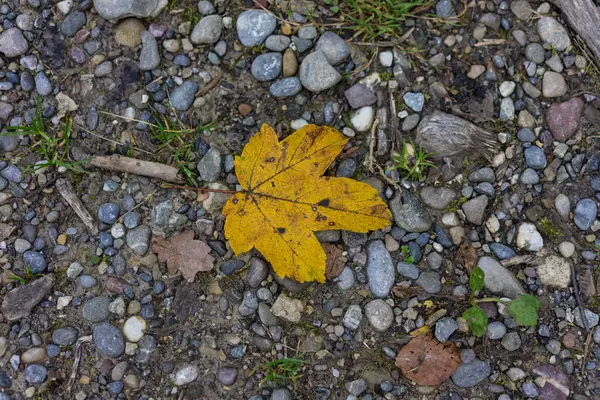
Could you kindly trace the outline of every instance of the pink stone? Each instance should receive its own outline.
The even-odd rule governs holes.
[[[546,122],[555,139],[559,141],[565,141],[572,137],[578,130],[584,105],[583,99],[577,97],[565,102],[552,104],[546,114]]]

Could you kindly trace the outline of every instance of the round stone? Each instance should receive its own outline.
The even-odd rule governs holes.
[[[147,326],[146,321],[139,316],[131,316],[125,323],[123,327],[123,332],[127,340],[134,343],[140,341],[144,334]]]
[[[102,323],[94,327],[92,335],[94,343],[99,351],[110,357],[116,358],[122,355],[125,350],[125,341],[121,332],[119,329],[109,323]]]

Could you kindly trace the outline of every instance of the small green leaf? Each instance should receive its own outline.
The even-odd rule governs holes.
[[[93,264],[98,264],[101,260],[102,259],[98,256],[96,255],[92,255],[94,256],[91,256],[89,261]]]
[[[535,296],[527,294],[523,294],[508,303],[508,311],[518,325],[525,326],[534,326],[537,324],[538,316],[538,311],[540,307],[540,303]]]
[[[481,290],[484,286],[484,282],[485,274],[484,272],[480,267],[476,266],[471,273],[471,275],[469,281],[469,285],[472,291],[475,292]]]
[[[488,318],[484,310],[477,306],[478,305],[474,305],[468,309],[464,312],[462,317],[467,321],[469,328],[474,335],[480,337],[484,335],[487,329],[488,323]]]
[[[331,9],[330,10],[334,13],[338,13],[339,11],[339,6],[333,6],[329,8]]]

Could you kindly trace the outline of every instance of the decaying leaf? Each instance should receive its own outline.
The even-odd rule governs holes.
[[[383,200],[378,197],[377,190],[367,184],[346,178],[321,177],[349,140],[333,128],[307,125],[280,142],[274,130],[267,125],[263,125],[260,131],[252,137],[240,156],[235,159],[236,175],[245,192],[237,193],[228,200],[222,211],[226,218],[225,235],[235,253],[239,254],[255,248],[263,254],[280,277],[289,277],[299,282],[312,281],[325,282],[326,254],[313,232],[334,229],[349,230],[362,233],[388,226],[391,222],[391,214]]]
[[[0,223],[0,241],[7,239],[15,229],[15,226],[10,225],[5,223]]]
[[[326,243],[322,245],[326,255],[326,279],[331,280],[340,275],[344,268],[347,261],[347,258],[343,256],[343,250],[339,247],[330,243]]]
[[[430,334],[414,337],[399,353],[396,359],[396,366],[400,368],[403,374],[409,379],[420,385],[429,386],[435,386],[439,385],[450,378],[460,364],[460,356],[458,348],[451,342],[442,344]]]
[[[474,247],[467,243],[461,245],[458,250],[455,257],[455,264],[459,265],[468,270],[470,270],[476,266],[478,258]]]
[[[154,237],[152,241],[152,251],[157,254],[160,261],[166,262],[170,274],[174,274],[178,269],[184,278],[189,282],[193,282],[197,272],[201,272],[210,271],[213,267],[214,258],[210,254],[211,249],[207,244],[199,240],[194,240],[194,231],[187,230],[167,240],[161,237]]]

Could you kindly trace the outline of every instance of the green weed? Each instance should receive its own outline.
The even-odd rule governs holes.
[[[38,273],[34,273],[28,265],[21,274],[23,275],[19,275],[12,271],[3,268],[5,272],[9,281],[18,282],[21,284],[25,284],[35,278],[42,276],[42,274]]]
[[[353,37],[361,37],[367,40],[377,40],[383,38],[387,39],[394,38],[400,38],[402,34],[402,21],[419,7],[430,5],[434,1],[426,0],[407,0],[403,1],[393,0],[347,0],[343,2],[339,2],[339,9],[342,19],[349,22],[346,28],[355,32]]]
[[[28,167],[28,169],[35,171],[45,168],[52,167],[63,167],[77,173],[87,173],[81,166],[86,160],[75,162],[69,161],[69,150],[72,133],[72,117],[66,116],[62,130],[54,134],[46,131],[46,127],[42,116],[41,103],[41,98],[37,99],[35,114],[30,125],[26,126],[5,126],[6,132],[1,134],[3,136],[13,136],[30,135],[33,142],[29,147],[35,152],[41,155],[43,162],[37,163]]]
[[[409,180],[418,181],[422,181],[425,177],[425,173],[427,169],[434,166],[434,164],[428,160],[432,154],[426,152],[421,148],[416,148],[412,142],[410,144],[412,152],[409,149],[409,145],[407,142],[403,141],[401,150],[399,154],[392,154],[392,160],[394,164],[390,169],[398,169],[402,177]]]
[[[539,231],[545,238],[549,239],[553,239],[558,238],[564,236],[561,230],[553,224],[553,222],[547,217],[542,217],[538,222],[538,227]]]
[[[189,165],[190,161],[194,154],[194,144],[199,134],[204,131],[212,129],[215,125],[214,122],[207,125],[201,125],[195,128],[187,128],[177,119],[174,123],[169,121],[163,114],[156,118],[156,124],[149,124],[150,130],[152,137],[158,144],[157,150],[159,154],[166,152],[170,154],[174,164],[178,168],[189,184],[197,187],[196,175],[194,168]]]
[[[414,258],[410,253],[410,249],[408,245],[404,245],[402,246],[401,247],[401,251],[403,258],[403,262],[410,263],[408,264],[413,264],[414,262]]]
[[[305,363],[305,361],[298,358],[289,358],[285,358],[277,359],[269,362],[264,365],[265,369],[265,381],[278,385],[285,385],[290,383],[295,387],[297,382],[302,376],[301,371]]]

